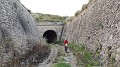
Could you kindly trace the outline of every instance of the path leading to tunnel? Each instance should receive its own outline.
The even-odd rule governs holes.
[[[56,58],[58,53],[58,49],[54,46],[51,47],[51,52],[48,58],[42,63],[40,63],[38,67],[50,67],[52,65]]]
[[[59,53],[62,54],[57,58],[60,59],[64,59],[64,61],[63,62],[70,65],[72,67],[77,67],[76,62],[77,64],[76,58],[70,50],[68,48],[68,53],[65,52],[64,47],[64,46],[57,45]]]
[[[40,63],[38,67],[54,67],[55,64],[59,62],[57,62],[59,58],[60,60],[61,58],[64,59],[64,63],[71,65],[71,67],[77,67],[76,64],[77,63],[76,58],[73,54],[73,53],[69,51],[69,53],[66,53],[64,50],[64,46],[62,46],[55,44],[57,45],[52,45],[51,50],[51,52],[48,58],[42,63]]]

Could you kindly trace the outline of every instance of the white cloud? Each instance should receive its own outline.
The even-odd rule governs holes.
[[[88,0],[20,0],[22,4],[23,4],[32,11],[35,12],[43,13],[52,14],[60,15],[65,16],[70,16],[74,15],[74,14],[76,11],[81,9],[83,4],[89,3],[88,2]]]

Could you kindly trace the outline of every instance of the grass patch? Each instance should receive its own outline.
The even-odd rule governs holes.
[[[73,43],[70,43],[69,46],[70,51],[72,51],[76,57],[77,59],[77,65],[81,65],[81,64],[86,67],[99,66],[99,64],[98,59],[97,61],[94,57],[97,55],[95,54],[94,54],[90,51],[86,49],[84,45],[82,44],[77,45]]]
[[[85,50],[85,46],[81,45],[76,45],[71,43],[68,45],[70,49],[71,50],[75,53],[83,52]]]
[[[69,64],[63,62],[55,64],[55,66],[53,67],[71,67]]]

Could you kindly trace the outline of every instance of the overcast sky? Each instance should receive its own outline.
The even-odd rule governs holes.
[[[74,15],[76,11],[81,9],[83,4],[87,4],[88,2],[88,0],[20,0],[22,4],[33,12],[37,12],[47,14],[52,14],[64,16],[73,16]]]

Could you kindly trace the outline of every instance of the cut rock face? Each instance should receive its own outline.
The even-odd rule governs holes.
[[[82,11],[80,15],[70,22],[68,23],[66,27],[67,27],[66,34],[65,34],[69,41],[72,42],[77,43],[81,43],[85,44],[85,46],[91,50],[95,51],[100,50],[101,61],[100,61],[103,66],[106,67],[110,67],[109,64],[110,66],[109,61],[110,63],[112,58],[112,61],[117,61],[116,64],[114,63],[113,65],[117,65],[119,67],[120,65],[120,58],[119,60],[120,55],[120,51],[116,49],[119,49],[120,47],[120,0],[91,0],[91,2],[87,5],[87,9]],[[112,66],[115,67],[117,66]],[[114,59],[116,60],[113,60]]]
[[[0,55],[0,63],[3,62],[7,62],[11,57],[12,59],[13,55],[12,53],[18,53],[18,55],[24,54],[27,49],[28,51],[29,47],[30,47],[34,46],[32,44],[28,44],[28,42],[34,43],[38,41],[39,41],[39,33],[37,29],[36,25],[33,18],[32,17],[23,5],[17,0],[0,0],[0,42],[1,40],[0,50],[1,54]]]

